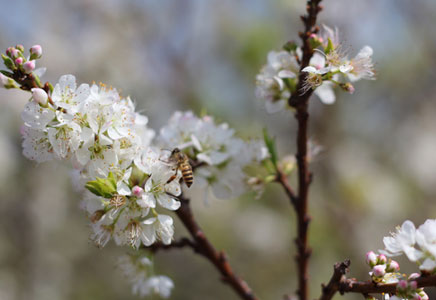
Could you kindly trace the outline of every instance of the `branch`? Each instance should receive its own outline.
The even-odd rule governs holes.
[[[294,191],[290,185],[287,178],[286,174],[284,174],[282,170],[278,169],[277,168],[277,173],[275,181],[282,185],[291,203],[295,209],[297,208],[297,204],[298,200],[297,196],[296,196]]]
[[[397,289],[397,283],[390,283],[386,284],[380,283],[375,283],[372,281],[359,281],[355,279],[348,279],[344,276],[348,271],[350,264],[350,260],[344,260],[346,261],[334,264],[334,272],[327,286],[322,285],[322,294],[318,300],[331,300],[338,291],[342,294],[347,293],[358,293],[363,295],[374,294],[395,294]],[[436,287],[436,274],[431,276],[422,276],[418,278],[410,280],[408,281],[416,281],[418,287]]]
[[[197,252],[209,260],[221,274],[223,282],[229,284],[233,289],[242,299],[249,300],[256,300],[258,299],[253,293],[251,289],[244,280],[243,280],[234,273],[228,261],[226,254],[221,251],[217,251],[205,235],[196,221],[191,209],[189,202],[189,200],[180,195],[181,207],[175,212],[191,235],[194,240],[196,252]]]
[[[390,293],[392,294],[396,293],[397,283],[382,284],[378,284],[371,281],[358,281],[354,279],[344,279],[340,284],[339,290],[341,294],[346,293],[376,294],[386,293]],[[436,287],[436,274],[431,276],[422,276],[418,278],[408,281],[416,281],[418,287]]]
[[[329,300],[333,298],[337,291],[339,291],[341,282],[344,278],[345,274],[348,272],[348,268],[350,265],[350,260],[346,260],[346,261],[340,263],[336,263],[334,266],[334,272],[327,286],[323,285],[322,286],[322,294],[319,300]]]
[[[309,38],[312,33],[318,32],[318,27],[315,27],[317,15],[322,9],[319,4],[322,0],[307,0],[307,14],[301,17],[305,27],[305,31],[300,33],[303,45],[302,47],[303,55],[300,66],[300,73],[296,91],[289,99],[289,105],[297,109],[295,116],[298,122],[297,141],[297,152],[296,156],[298,169],[298,195],[294,205],[297,215],[297,228],[298,234],[296,242],[298,252],[296,258],[298,266],[298,294],[300,300],[308,300],[308,264],[311,251],[308,245],[308,227],[310,220],[308,213],[308,193],[311,180],[311,174],[308,167],[308,153],[307,149],[308,139],[308,103],[313,90],[311,89],[305,92],[303,86],[307,73],[301,72],[309,63],[314,51],[310,45]]]

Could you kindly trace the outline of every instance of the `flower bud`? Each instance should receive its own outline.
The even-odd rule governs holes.
[[[19,50],[18,50],[15,48],[11,48],[10,56],[13,58],[19,57]]]
[[[6,51],[6,55],[9,56],[11,56],[12,51],[13,47],[8,47]]]
[[[35,61],[33,60],[29,61],[28,61],[23,64],[23,69],[24,69],[26,73],[31,73],[35,68]]]
[[[32,93],[32,97],[34,101],[44,106],[47,104],[48,95],[47,94],[43,89],[39,88],[33,88],[31,89]]]
[[[397,290],[401,292],[403,292],[407,290],[408,286],[408,282],[405,280],[400,280],[397,285]]]
[[[20,44],[19,44],[15,46],[16,49],[22,52],[24,52],[24,46]]]
[[[372,267],[376,264],[377,260],[377,255],[372,251],[370,251],[366,253],[366,260],[367,264],[371,266]]]
[[[15,64],[18,65],[22,65],[24,60],[22,57],[19,57],[15,59]]]
[[[400,266],[399,266],[398,262],[397,262],[393,260],[392,260],[388,263],[387,270],[389,272],[398,272],[400,270]]]
[[[373,275],[377,277],[383,277],[386,273],[386,265],[376,265],[375,267],[374,265],[373,271]]]
[[[419,273],[413,273],[409,275],[408,279],[410,280],[418,278],[421,276]]]
[[[31,47],[30,50],[29,49],[31,55],[30,58],[32,60],[40,58],[42,55],[42,47],[39,45],[35,45]]]
[[[384,254],[380,254],[378,257],[378,264],[386,264],[387,260],[386,256]]]
[[[409,285],[412,290],[416,290],[418,286],[417,282],[415,281],[411,281],[410,280]]]
[[[137,197],[141,197],[144,191],[143,188],[142,188],[139,186],[134,186],[132,189],[132,193]]]

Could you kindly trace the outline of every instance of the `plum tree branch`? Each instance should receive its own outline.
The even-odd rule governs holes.
[[[189,203],[189,199],[184,198],[183,196],[178,196],[182,206],[175,212],[190,234],[193,240],[191,246],[195,251],[203,256],[211,262],[220,273],[223,281],[232,287],[235,292],[239,295],[241,299],[250,300],[256,300],[258,299],[253,293],[251,289],[244,280],[237,276],[230,265],[226,255],[223,251],[217,251],[208,239],[195,219]]]

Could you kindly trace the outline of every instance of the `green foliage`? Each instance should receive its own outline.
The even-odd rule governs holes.
[[[269,153],[269,159],[273,165],[275,170],[277,169],[277,159],[278,161],[277,151],[276,147],[275,138],[270,137],[266,128],[264,128],[263,131],[264,141]]]
[[[117,193],[117,186],[115,178],[113,173],[111,172],[110,172],[107,178],[97,178],[96,180],[87,182],[85,186],[88,190],[98,196],[100,196],[106,198],[110,198]]]

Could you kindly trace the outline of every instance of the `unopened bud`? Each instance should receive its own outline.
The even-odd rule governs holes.
[[[15,46],[15,48],[22,52],[24,52],[24,46],[20,44],[19,44]]]
[[[398,272],[400,270],[400,266],[399,266],[398,262],[397,262],[393,260],[391,260],[388,265],[387,267],[387,271],[390,272]]]
[[[47,104],[48,95],[47,94],[43,89],[39,88],[33,88],[31,89],[32,93],[32,97],[34,101],[44,106]]]
[[[29,61],[28,61],[23,64],[23,69],[24,69],[26,73],[31,73],[35,68],[35,61],[33,60]]]
[[[372,267],[376,264],[377,260],[377,255],[372,251],[370,251],[366,253],[366,260],[367,264],[371,266]]]
[[[10,54],[11,52],[10,56],[13,58],[19,57],[19,50],[18,50],[15,48],[11,48]]]
[[[377,277],[383,277],[386,273],[386,265],[376,265],[375,267],[374,265],[373,271],[373,275]]]
[[[378,257],[378,264],[386,264],[387,260],[386,256],[384,254],[380,254]]]
[[[410,280],[419,278],[421,275],[418,273],[413,273],[409,275],[408,279]]]
[[[105,213],[104,210],[98,210],[96,211],[91,215],[90,220],[92,223],[96,223],[97,222],[102,218]]]
[[[22,57],[19,57],[15,59],[15,64],[18,65],[22,65],[24,60]]]
[[[139,186],[134,186],[132,189],[132,193],[137,197],[141,197],[144,191],[143,188],[142,188]]]
[[[30,57],[31,60],[40,58],[42,55],[42,47],[39,45],[35,45],[31,47],[29,51],[30,51],[31,56]]]
[[[418,286],[417,282],[415,281],[411,281],[410,280],[409,285],[412,290],[416,290]]]
[[[11,56],[12,51],[13,47],[8,47],[6,51],[6,55]]]
[[[408,286],[408,282],[405,280],[400,280],[397,285],[397,290],[401,292],[403,292],[407,290]]]

